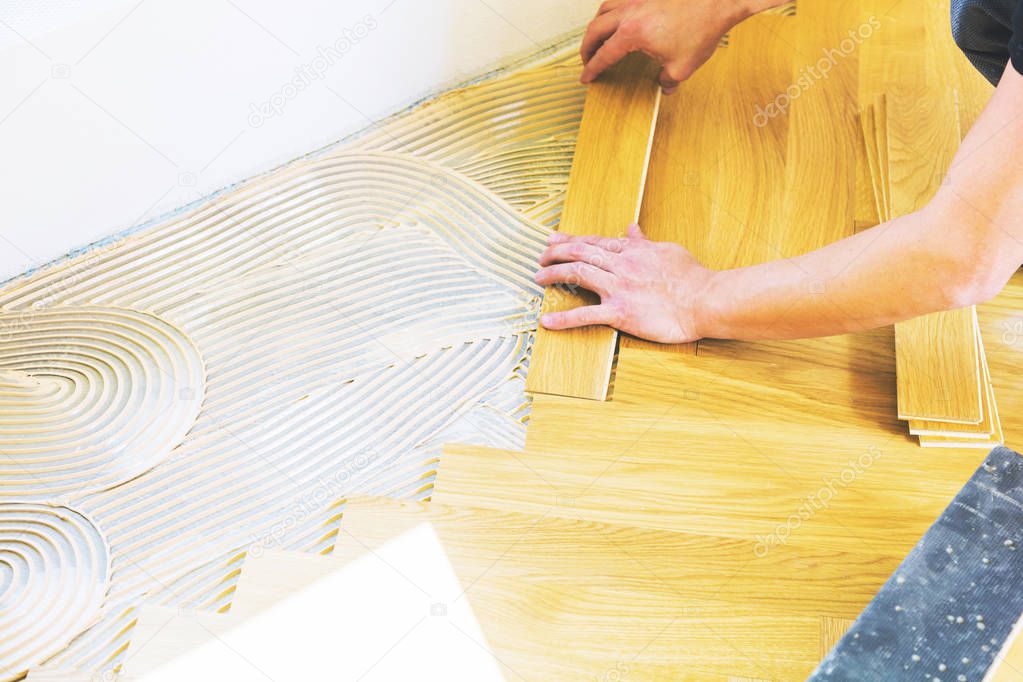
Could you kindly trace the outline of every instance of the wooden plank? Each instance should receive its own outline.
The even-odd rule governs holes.
[[[496,657],[523,678],[592,680],[626,662],[630,679],[719,679],[729,676],[801,680],[817,661],[818,618],[812,615],[824,594],[794,566],[777,557],[766,557],[759,581],[738,567],[749,558],[750,544],[735,541],[567,520],[548,515],[536,516],[375,498],[350,500],[337,547],[344,552],[360,552],[369,560],[380,558],[379,570],[397,572],[416,582],[417,557],[399,549],[412,531],[434,536],[464,590],[439,600],[446,604],[467,601]],[[829,610],[845,610],[832,602]],[[853,593],[864,589],[850,584]]]
[[[635,436],[612,434],[613,428],[592,427],[589,434],[564,438],[560,450],[499,451],[448,444],[442,457],[433,497],[440,503],[481,506],[539,514],[549,512],[571,518],[737,538],[773,547],[862,552],[878,559],[877,573],[869,572],[881,583],[941,510],[977,457],[959,454],[932,467],[932,458],[907,438],[879,434],[866,428],[861,435],[839,430],[827,440],[794,424],[744,428],[725,415],[720,422],[693,423],[693,411],[660,409],[658,414],[632,407],[581,412],[566,405],[554,411],[548,403],[540,428],[547,432],[549,421],[573,419],[602,420],[620,424]],[[905,476],[906,469],[918,466],[928,471],[912,481]]]
[[[910,434],[925,437],[938,437],[931,443],[940,444],[945,439],[952,439],[950,443],[963,439],[993,443],[988,447],[993,447],[997,412],[982,340],[978,323],[975,323],[975,334],[978,356],[981,363],[982,399],[982,421],[978,424],[956,424],[948,422],[934,422],[919,420],[908,420]],[[927,445],[928,441],[922,438],[921,445]]]
[[[628,225],[638,220],[653,132],[660,100],[660,90],[656,81],[657,65],[644,55],[637,53],[629,56],[591,86],[584,109],[559,230],[569,234],[596,234],[606,236],[622,236]],[[526,384],[527,391],[606,400],[617,336],[616,330],[603,326],[591,326],[570,330],[554,331],[538,328]],[[599,302],[599,296],[576,287],[557,286],[546,289],[541,312],[563,311]]]
[[[675,242],[687,247],[700,262],[713,269],[726,269],[764,262],[777,256],[777,241],[783,229],[780,207],[784,184],[784,165],[789,113],[775,104],[791,81],[796,22],[789,16],[775,14],[754,16],[731,30],[727,47],[719,48],[712,59],[661,106],[640,222],[650,239]],[[622,342],[625,346],[695,355],[696,344],[659,345],[624,336]]]
[[[778,258],[782,251],[779,243],[787,232],[782,209],[789,124],[788,112],[784,110],[784,96],[791,79],[797,33],[797,19],[780,15],[758,15],[734,27],[728,49],[722,51],[721,67],[724,80],[715,87],[713,95],[720,103],[721,112],[708,111],[707,116],[713,116],[714,135],[705,137],[705,142],[714,141],[713,147],[706,147],[701,151],[716,163],[709,225],[704,228],[702,257],[706,266],[719,270],[749,266]]]
[[[781,257],[797,256],[851,235],[854,229],[855,175],[856,168],[858,52],[849,35],[859,24],[859,5],[855,2],[836,3],[831,0],[799,0],[796,18],[797,54],[791,78],[801,93],[792,100],[789,126],[784,203],[788,232],[780,245]],[[843,52],[842,46],[853,43],[852,49]],[[826,75],[821,65],[828,63]]]
[[[899,418],[979,424],[982,418],[980,368],[974,333],[975,309],[971,306],[918,317],[895,325],[898,408]],[[958,119],[948,92],[936,93],[906,85],[886,97],[886,118],[889,178],[893,216],[907,215],[925,206],[941,184],[959,143]]]
[[[491,474],[500,485],[514,481],[536,488],[535,504],[551,505],[555,495],[563,495],[595,514],[643,500],[644,523],[662,523],[658,517],[674,518],[680,529],[718,534],[735,533],[771,538],[825,481],[841,480],[843,471],[850,483],[806,519],[786,539],[787,543],[838,549],[861,545],[881,555],[904,556],[976,468],[976,452],[950,450],[939,458],[920,448],[897,417],[891,328],[856,335],[789,342],[705,342],[696,359],[622,350],[613,404],[587,405],[547,396],[534,402],[525,448],[530,452],[521,480],[506,472]],[[540,461],[571,454],[569,465],[579,470],[556,494],[543,480],[557,484],[560,466]],[[848,469],[862,457],[872,464],[860,474]],[[436,492],[443,495],[446,472],[442,458]],[[905,471],[927,472],[911,481]],[[520,495],[518,486],[507,495]]]
[[[954,99],[962,136],[966,135],[994,92],[994,88],[969,61],[960,49],[956,46],[952,37],[947,4],[942,2],[925,2],[914,8],[924,25],[926,37],[922,43],[929,52],[930,70],[939,75],[928,82],[935,87],[952,87]],[[908,8],[898,8],[898,13],[906,13]]]
[[[754,543],[760,553],[782,547],[781,552],[829,550],[864,554],[863,577],[880,584],[919,537],[913,533],[928,525],[942,500],[926,488],[926,483],[899,481],[893,466],[870,467],[874,481],[853,486],[839,482],[844,469],[831,460],[799,470],[800,464],[821,451],[819,446],[794,447],[781,441],[768,446],[759,438],[746,454],[721,457],[717,449],[732,445],[718,433],[692,435],[689,446],[660,453],[648,448],[618,456],[594,448],[580,455],[490,450],[472,446],[446,445],[433,500],[444,504],[477,506],[535,514],[551,513],[567,518],[734,538]],[[893,489],[913,500],[908,506],[899,502]],[[886,514],[899,514],[894,524],[886,523]],[[851,450],[842,451],[848,469]],[[920,451],[913,443],[902,447]]]
[[[982,421],[981,383],[977,351],[972,332],[973,308],[962,309],[926,315],[895,325],[896,344],[898,415],[900,419],[911,420],[942,421],[977,425]]]
[[[868,137],[868,132],[863,126],[864,111],[857,117],[860,122],[860,134],[857,138],[856,154],[855,200],[854,225],[856,232],[875,226],[881,222],[877,196],[878,185],[874,172],[876,167],[877,159],[870,159],[871,151],[869,147],[873,145],[873,139]]]
[[[649,239],[656,241],[671,241],[687,247],[698,260],[705,258],[702,248],[710,220],[714,182],[715,156],[705,153],[705,145],[713,144],[715,113],[720,114],[720,103],[716,93],[727,81],[724,77],[724,63],[728,48],[719,47],[713,56],[674,93],[661,102],[639,223]],[[696,343],[661,345],[624,334],[620,342],[623,346],[661,350],[696,355]]]
[[[997,445],[1003,444],[1005,440],[987,360],[981,346],[982,374],[982,381],[984,385],[984,419],[981,426],[992,430],[980,439],[961,434],[943,434],[939,433],[924,435],[919,435],[920,444],[924,447],[957,447],[989,449]],[[944,424],[946,427],[959,425]],[[938,421],[934,424],[943,424]]]
[[[828,617],[822,617],[820,624],[821,631],[820,636],[821,645],[820,650],[821,658],[825,657],[851,627],[855,621],[853,620]]]

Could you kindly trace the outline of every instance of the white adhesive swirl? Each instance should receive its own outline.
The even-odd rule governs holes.
[[[523,378],[542,290],[531,279],[549,229],[559,216],[584,97],[573,50],[533,67],[447,94],[371,130],[361,138],[255,179],[179,215],[0,288],[0,309],[10,314],[106,307],[149,311],[200,349],[207,372],[203,408],[173,456],[124,484],[71,498],[103,527],[117,571],[110,588],[107,615],[51,662],[79,669],[109,668],[130,635],[130,606],[149,599],[170,606],[223,606],[242,553],[269,546],[320,552],[329,547],[338,524],[337,502],[354,493],[414,497],[427,495],[441,444],[452,441],[521,448],[529,409]],[[121,397],[107,387],[108,370],[81,400]],[[9,390],[25,397],[31,378],[23,369]],[[43,393],[34,398],[46,405],[64,403]]]
[[[204,369],[197,349],[181,331],[154,316],[125,309],[94,307],[63,306],[0,314],[0,482],[4,496],[25,500],[51,498],[105,489],[134,478],[166,458],[194,423],[203,397]]]
[[[13,680],[67,646],[71,639],[97,619],[106,593],[110,574],[110,557],[103,536],[87,517],[69,508],[36,503],[0,503],[0,634],[0,679]]]

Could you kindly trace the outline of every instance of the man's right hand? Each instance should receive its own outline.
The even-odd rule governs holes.
[[[580,53],[585,66],[581,78],[582,83],[590,83],[601,73],[631,52],[642,51],[662,64],[659,80],[665,94],[670,94],[711,57],[722,36],[736,24],[763,7],[780,4],[780,0],[607,0],[600,7],[595,18],[591,22],[582,41]]]

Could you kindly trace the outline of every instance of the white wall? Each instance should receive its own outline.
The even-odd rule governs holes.
[[[594,0],[206,0],[6,0],[0,12],[0,281],[52,260],[72,250],[144,222],[336,140],[437,91],[539,49],[582,27],[594,10]]]

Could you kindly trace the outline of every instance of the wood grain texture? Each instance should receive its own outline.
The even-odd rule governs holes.
[[[872,125],[872,115],[862,111],[858,117],[860,124],[860,134],[857,139],[856,154],[855,197],[854,224],[856,231],[870,228],[881,222],[878,198],[880,189],[876,180],[877,156],[873,148],[873,131],[867,132],[865,122],[869,116]]]
[[[953,431],[942,433],[937,431],[927,434],[919,434],[919,440],[923,447],[963,447],[987,449],[1004,443],[1004,434],[985,353],[981,346],[980,352],[982,373],[981,378],[984,389],[984,418],[978,427],[982,429],[980,434]],[[939,426],[960,428],[964,426],[938,422],[925,422],[931,429]]]
[[[790,112],[784,198],[787,227],[786,237],[780,245],[782,258],[803,254],[852,234],[854,227],[857,121],[858,49],[854,40],[849,51],[843,51],[840,46],[859,25],[859,4],[855,2],[836,3],[831,0],[800,0],[796,17],[797,58],[793,65],[792,80],[800,90],[799,96],[792,99]],[[826,76],[820,74],[824,62],[828,63]]]
[[[828,617],[822,617],[820,620],[821,633],[820,638],[821,643],[820,656],[823,658],[838,642],[846,633],[853,624],[854,620]]]
[[[954,443],[963,439],[977,441],[981,444],[990,443],[989,448],[1001,442],[1002,435],[988,366],[978,322],[974,330],[978,356],[981,367],[982,399],[982,421],[978,424],[958,424],[947,422],[935,422],[920,420],[908,420],[910,433],[922,437],[920,443],[925,446],[932,445],[937,446],[944,442]]]
[[[873,127],[875,135],[875,143],[879,165],[881,196],[882,217],[887,221],[894,218],[891,193],[890,166],[888,136],[887,109],[887,97],[882,94],[874,97],[870,111],[873,115]]]
[[[978,424],[982,420],[980,366],[974,334],[975,311],[973,306],[921,316],[895,325],[898,386],[898,413],[900,418]],[[901,85],[898,90],[887,96],[886,119],[889,177],[892,214],[896,216],[909,214],[925,206],[942,183],[959,143],[958,118],[950,95],[945,92],[936,93],[908,85]]]
[[[930,63],[918,68],[935,73],[927,75],[931,83],[937,83],[939,87],[952,89],[962,137],[966,135],[992,95],[994,88],[969,61],[963,53],[954,43],[951,33],[948,6],[942,2],[924,2],[917,9],[917,19],[923,23],[926,38],[923,42]],[[909,10],[903,7],[893,9],[900,21],[906,21]]]
[[[531,504],[550,506],[558,494],[576,502],[566,513],[634,513],[643,519],[615,518],[628,524],[669,524],[677,530],[770,539],[781,526],[787,545],[834,548],[868,547],[882,556],[904,556],[975,469],[977,453],[950,451],[939,458],[919,447],[896,417],[894,362],[890,328],[869,333],[794,342],[708,342],[696,360],[622,349],[613,405],[582,405],[548,396],[534,402],[525,453],[501,466],[492,486],[506,486],[508,504],[516,503],[527,488],[535,489]],[[788,519],[806,504],[817,508],[790,533],[785,530]],[[442,456],[435,494],[443,497],[451,475]],[[826,483],[840,481],[844,471],[849,485],[836,484],[833,496]],[[857,473],[859,458],[871,464]],[[830,498],[826,506],[813,503],[822,496]],[[571,456],[565,464],[554,461],[560,456]]]
[[[726,83],[724,76],[728,48],[719,47],[711,59],[675,92],[661,102],[639,221],[645,235],[653,241],[671,241],[689,248],[698,259],[705,256],[701,251],[710,221],[714,181],[715,156],[705,151],[718,141],[714,134],[715,113],[720,114],[720,103],[715,93]],[[696,343],[663,345],[636,338],[626,334],[621,336],[621,345],[696,355]],[[691,115],[693,111],[706,112],[696,116]]]
[[[969,307],[957,310],[935,313],[897,324],[895,328],[898,387],[898,414],[900,419],[916,419],[930,421],[942,421],[977,425],[982,421],[981,386],[977,348],[973,335],[973,308]]]
[[[727,47],[720,48],[706,65],[662,103],[639,224],[651,239],[680,243],[705,265],[718,270],[751,265],[778,257],[778,242],[784,232],[780,209],[785,177],[784,164],[789,116],[773,104],[789,85],[794,53],[795,21],[780,14],[756,15],[731,30]],[[624,336],[621,342],[628,347],[696,355],[696,344],[660,345]]]
[[[812,447],[786,449],[782,443],[768,448],[761,442],[744,456],[714,459],[714,440],[721,446],[721,435],[692,437],[690,447],[659,453],[646,450],[614,457],[595,448],[582,455],[501,451],[449,445],[443,457],[435,492],[435,501],[453,505],[471,505],[536,514],[550,513],[569,518],[733,538],[753,543],[757,551],[827,551],[870,554],[857,564],[864,578],[881,582],[898,563],[900,552],[914,544],[913,531],[933,520],[930,510],[941,503],[938,495],[927,496],[926,483],[898,484],[898,492],[914,499],[911,510],[899,506],[898,500],[888,500],[885,485],[895,473],[886,466],[876,482],[852,486],[839,482],[843,469],[830,462],[806,466],[806,470],[787,475],[818,450]],[[884,515],[896,511],[904,514],[886,534]],[[857,508],[866,518],[856,519]]]
[[[801,613],[816,609],[816,588],[798,580],[788,585],[797,572],[780,557],[766,557],[769,568],[758,587],[739,566],[750,550],[749,543],[532,515],[365,498],[348,502],[338,547],[341,551],[384,556],[394,569],[416,582],[416,563],[394,563],[387,554],[410,533],[425,528],[436,537],[464,592],[446,598],[449,607],[456,600],[468,602],[496,656],[521,678],[592,680],[627,665],[629,679],[722,679],[728,676],[791,679],[803,678],[817,659],[818,621]]]
[[[628,225],[637,221],[646,177],[649,155],[660,98],[656,65],[641,53],[629,56],[590,86],[580,128],[559,230],[574,235],[593,234],[622,237]],[[592,326],[570,330],[554,331],[538,328],[525,389],[534,393],[548,393],[600,400],[606,399],[617,335],[611,327]],[[541,312],[563,311],[599,302],[599,297],[577,287],[558,286],[546,288]]]
[[[715,145],[702,151],[715,163],[713,177],[714,185],[710,221],[704,234],[701,255],[705,264],[715,270],[749,266],[778,258],[784,252],[781,244],[788,231],[781,212],[784,189],[786,150],[789,128],[789,118],[779,99],[791,81],[792,62],[796,56],[797,21],[781,15],[760,15],[740,24],[733,30],[729,47],[722,51],[721,65],[723,80],[713,92],[722,111],[712,113]]]

